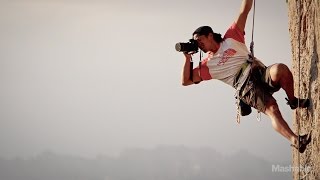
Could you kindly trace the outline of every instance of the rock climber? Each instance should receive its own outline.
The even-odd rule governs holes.
[[[295,134],[290,128],[282,116],[277,103],[272,94],[276,92],[281,88],[286,92],[288,104],[292,109],[301,108],[307,108],[310,104],[309,99],[298,99],[294,94],[294,84],[292,72],[285,64],[277,63],[266,67],[261,61],[256,58],[251,56],[249,51],[245,44],[244,31],[248,14],[252,8],[253,0],[243,0],[241,6],[239,14],[223,36],[221,34],[214,32],[210,26],[202,26],[194,30],[192,40],[195,41],[200,50],[209,55],[202,60],[199,66],[190,71],[190,65],[192,58],[192,53],[184,51],[184,62],[182,70],[182,85],[186,86],[195,84],[212,79],[217,79],[239,90],[238,97],[240,100],[240,107],[250,106],[250,112],[252,107],[265,114],[270,118],[273,128],[284,137],[290,141],[291,145],[303,153],[311,140],[311,134],[299,135]]]

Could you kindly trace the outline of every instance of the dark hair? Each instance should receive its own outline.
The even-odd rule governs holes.
[[[203,35],[208,36],[211,32],[213,35],[213,37],[215,41],[219,43],[223,41],[222,35],[218,33],[214,33],[211,27],[209,26],[202,26],[198,28],[193,32],[192,36],[193,34],[193,36],[197,34],[198,35]]]

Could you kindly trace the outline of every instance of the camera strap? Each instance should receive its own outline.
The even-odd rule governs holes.
[[[189,78],[193,83],[193,60],[191,56],[190,63],[190,73]],[[201,50],[200,52],[199,64],[198,68],[199,66],[199,75],[201,80],[202,80],[201,75],[201,70],[202,58],[203,54]],[[200,82],[196,83],[197,84]]]
[[[199,74],[201,81],[202,79],[201,75],[201,71],[202,59],[203,53],[200,49],[199,65]]]
[[[190,73],[189,77],[192,82],[193,82],[193,60],[191,55],[190,64]]]

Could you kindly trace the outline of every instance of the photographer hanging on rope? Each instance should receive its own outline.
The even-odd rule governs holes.
[[[239,113],[243,116],[250,114],[252,107],[269,116],[274,129],[291,142],[292,146],[298,149],[302,154],[311,140],[311,133],[304,135],[295,135],[282,116],[279,109],[276,101],[272,95],[275,92],[279,91],[280,88],[284,89],[288,97],[287,102],[291,109],[302,108],[307,108],[309,105],[309,99],[299,99],[294,96],[293,76],[290,70],[285,64],[279,63],[271,65],[267,67],[253,55],[253,40],[250,49],[250,53],[245,44],[244,33],[247,17],[253,5],[253,0],[243,0],[239,14],[226,32],[223,37],[218,33],[213,32],[212,28],[208,26],[201,26],[194,31],[192,39],[187,43],[176,43],[176,50],[183,53],[185,57],[182,73],[182,85],[186,86],[199,83],[206,80],[217,79],[222,81],[236,89],[236,98],[238,110],[238,117],[237,121],[239,124]],[[198,52],[198,48],[209,55],[199,62],[199,66],[193,69],[192,54]]]

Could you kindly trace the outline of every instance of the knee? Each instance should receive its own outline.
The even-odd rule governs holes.
[[[280,122],[282,118],[282,116],[280,112],[279,108],[276,102],[273,102],[269,104],[266,108],[266,112],[265,112],[270,118],[271,119],[273,128],[277,131],[281,131],[282,127]]]
[[[276,105],[271,105],[270,107],[270,111],[272,115],[276,116],[280,115],[280,111],[278,105],[274,104]]]
[[[291,72],[287,65],[286,65],[282,63],[276,63],[278,64],[274,64],[272,70],[273,72],[277,74],[281,74]]]
[[[266,114],[271,117],[277,117],[281,116],[281,115],[278,105],[275,100],[272,100],[268,102],[266,108]]]
[[[274,82],[277,82],[282,79],[286,79],[290,78],[291,79],[292,74],[290,70],[287,66],[287,65],[280,63],[272,65],[271,70],[270,68],[270,73],[271,77]]]

